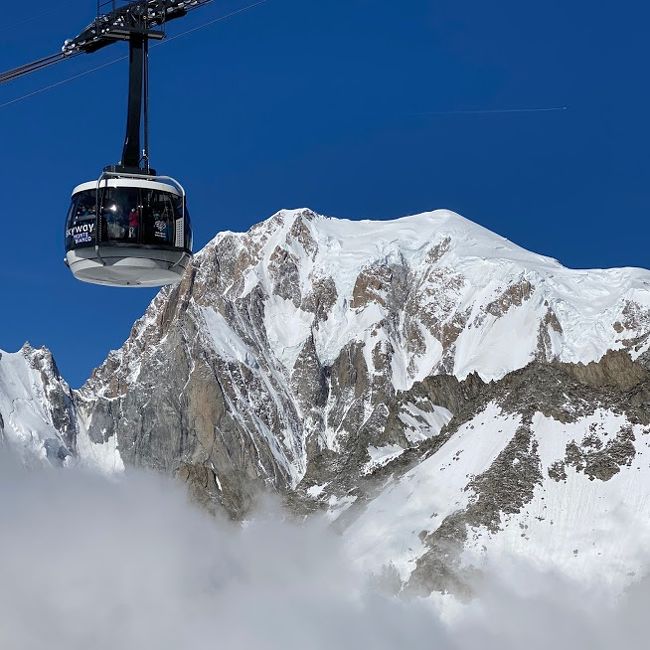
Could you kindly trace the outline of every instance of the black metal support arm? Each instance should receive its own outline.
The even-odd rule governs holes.
[[[103,2],[98,4],[98,10],[110,6],[111,10],[101,14],[76,36],[65,41],[60,52],[0,74],[0,84],[4,83],[31,73],[82,53],[93,53],[120,40],[130,40],[134,32],[144,33],[151,39],[164,39],[164,28],[167,23],[185,16],[188,12],[213,2],[213,0],[135,0],[118,6],[116,2]]]
[[[143,86],[145,75],[145,68],[148,64],[145,55],[145,46],[148,36],[140,34],[132,34],[129,40],[129,86],[126,133],[120,166],[132,171],[140,168],[141,148],[141,125],[143,101]]]
[[[96,51],[112,43],[121,34],[123,38],[128,38],[133,29],[139,29],[144,23],[150,28],[159,28],[172,21],[185,16],[190,11],[208,4],[214,0],[136,0],[123,6],[115,8],[111,11],[97,17],[95,21],[89,25],[75,37],[65,42],[62,51],[67,54],[81,50],[87,53]]]

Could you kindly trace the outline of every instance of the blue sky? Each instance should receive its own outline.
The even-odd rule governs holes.
[[[551,0],[540,2],[465,0],[270,0],[264,5],[152,50],[152,158],[156,168],[181,180],[187,188],[198,247],[223,229],[243,230],[281,208],[306,206],[335,217],[386,219],[442,207],[452,209],[522,245],[575,267],[648,266],[648,209],[650,201],[650,92],[647,80],[649,6],[639,0],[617,4]],[[62,264],[63,222],[72,186],[97,177],[103,166],[119,160],[124,128],[127,65],[122,62],[0,109],[0,166],[3,182],[3,262],[1,267],[0,349],[15,351],[25,340],[52,348],[62,373],[74,387],[81,384],[112,348],[119,347],[153,296],[154,291],[109,289],[77,283]],[[0,67],[9,68],[57,51],[63,40],[77,33],[93,16],[95,0],[35,1],[4,7],[0,35]],[[0,88],[0,104],[122,56],[126,46],[118,45],[91,56],[83,56]],[[170,37],[248,4],[239,0],[218,0],[169,27]],[[462,111],[564,106],[564,111],[531,113],[452,113]]]

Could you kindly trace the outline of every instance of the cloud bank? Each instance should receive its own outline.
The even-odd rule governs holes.
[[[0,462],[0,648],[27,650],[177,650],[187,648],[221,648],[230,650],[421,649],[556,649],[642,648],[644,615],[650,602],[649,582],[639,581],[624,598],[615,603],[607,593],[588,593],[556,576],[538,575],[529,567],[511,565],[506,572],[495,569],[476,586],[477,599],[443,618],[432,601],[398,599],[378,590],[378,582],[360,574],[346,554],[343,542],[316,519],[301,525],[290,524],[272,504],[245,526],[215,520],[188,505],[183,489],[160,477],[133,472],[117,482],[73,471],[24,469],[4,457]]]

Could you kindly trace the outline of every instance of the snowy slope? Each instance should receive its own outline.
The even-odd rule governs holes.
[[[347,532],[349,550],[368,571],[380,572],[382,566],[391,565],[396,568],[401,579],[406,582],[415,567],[415,560],[423,554],[426,548],[420,534],[424,530],[435,530],[447,516],[461,509],[469,503],[472,494],[465,490],[468,475],[477,475],[488,469],[512,437],[521,419],[517,417],[504,415],[495,404],[490,404],[481,414],[461,427],[453,438],[436,454],[418,464],[398,480],[389,482],[386,487],[368,506],[362,516],[351,525]]]
[[[493,561],[499,557],[519,557],[538,565],[542,571],[556,570],[577,580],[608,580],[617,591],[632,578],[647,571],[647,550],[650,540],[650,428],[639,424],[631,425],[625,416],[605,409],[597,409],[594,413],[571,423],[563,423],[537,412],[533,424],[539,444],[540,462],[544,479],[535,489],[533,497],[518,514],[512,516],[502,530],[494,534],[483,527],[477,528],[467,543],[463,561],[480,565],[488,547]],[[607,444],[608,438],[627,427],[631,431],[634,451],[625,467],[607,480],[592,478],[572,466],[565,467],[566,478],[559,480],[548,475],[554,464],[563,461],[567,443],[582,440],[587,432],[592,431],[593,440]],[[597,566],[598,576],[593,575]]]
[[[480,502],[480,493],[469,479],[488,472],[514,435],[521,422],[519,417],[501,412],[493,403],[486,409],[461,427],[439,451],[396,480],[390,480],[345,532],[349,552],[365,570],[380,574],[387,567],[393,567],[404,585],[408,584],[419,560],[431,553],[431,538],[456,517],[467,526],[461,549],[444,549],[459,576],[488,565],[506,567],[515,558],[544,572],[557,572],[584,583],[619,591],[635,577],[647,571],[647,550],[650,537],[650,426],[630,425],[625,415],[602,409],[569,425],[537,413],[531,425],[539,445],[539,476],[530,499],[522,503],[518,512],[501,515],[498,526],[480,525],[465,517],[468,506]],[[582,440],[587,432],[595,431],[594,439],[604,442],[627,426],[632,434],[634,451],[622,469],[606,480],[591,477],[572,466],[566,467],[564,478],[554,477],[553,466],[564,461],[567,443]],[[522,461],[513,458],[514,468]]]
[[[44,461],[48,459],[57,464],[62,464],[71,453],[65,439],[69,430],[65,431],[65,416],[57,423],[54,405],[58,398],[72,402],[67,386],[58,376],[50,354],[45,350],[35,350],[26,344],[20,351],[12,354],[0,351],[0,429],[1,439],[17,450],[25,457],[39,458]]]
[[[71,390],[61,377],[50,352],[46,348],[35,349],[26,343],[17,353],[0,352],[0,443],[7,444],[27,462],[42,462],[60,466],[81,465],[111,473],[123,469],[118,453],[108,444],[97,444],[89,439],[77,415]]]
[[[539,353],[541,336],[545,356],[572,362],[596,361],[608,350],[621,348],[645,333],[650,323],[650,272],[641,269],[573,270],[562,267],[557,261],[527,251],[452,212],[438,211],[386,222],[338,220],[319,216],[305,210],[283,211],[245,234],[221,233],[198,257],[204,260],[225,244],[245,254],[248,264],[241,269],[243,278],[226,287],[228,298],[242,298],[259,286],[266,297],[265,328],[275,356],[289,372],[312,329],[318,358],[325,364],[332,363],[351,340],[364,341],[369,352],[380,340],[390,341],[397,350],[392,362],[393,385],[401,389],[409,388],[413,382],[443,368],[462,378],[476,370],[485,379],[497,378],[525,365]],[[305,300],[313,293],[316,282],[332,281],[335,300],[322,323],[305,308]],[[403,320],[389,329],[383,321],[396,309],[403,311]],[[395,280],[402,272],[409,289],[403,296],[396,295]],[[648,350],[648,339],[631,351],[635,357]],[[507,334],[515,329],[519,333],[515,341]],[[404,304],[392,305],[390,299],[402,299]],[[220,333],[214,345],[222,350]]]

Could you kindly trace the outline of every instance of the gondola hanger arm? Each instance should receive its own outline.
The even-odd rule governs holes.
[[[188,12],[213,2],[215,0],[136,0],[116,8],[115,3],[111,3],[114,8],[109,12],[98,14],[95,20],[74,37],[65,41],[60,52],[23,65],[0,74],[0,84],[5,83],[58,63],[74,56],[92,53],[118,41],[129,40],[132,34],[142,34],[153,40],[160,40],[165,37],[164,26],[169,22],[185,16]]]

